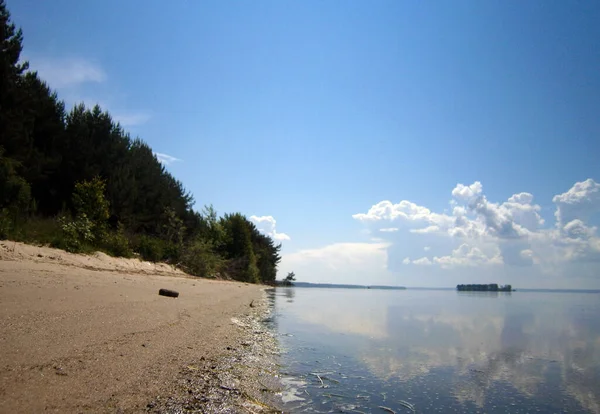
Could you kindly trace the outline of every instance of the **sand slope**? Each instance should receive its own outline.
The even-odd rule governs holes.
[[[130,273],[163,274],[185,276],[184,272],[164,263],[154,263],[135,259],[115,258],[107,255],[101,252],[97,252],[91,255],[74,254],[61,250],[48,247],[35,246],[11,241],[0,241],[0,260],[21,261],[38,263],[55,264],[95,270],[103,270],[125,272]]]
[[[260,286],[192,278],[166,265],[155,265],[135,260],[116,259],[100,254],[91,257],[69,254],[58,250],[31,246],[10,242],[0,242],[0,412],[144,412],[147,403],[166,389],[187,361],[203,357],[213,358],[225,353],[228,346],[235,346],[240,340],[240,331],[231,321],[232,316],[248,314],[250,301],[261,301],[262,293]],[[158,296],[159,288],[171,288],[180,291],[179,299]]]

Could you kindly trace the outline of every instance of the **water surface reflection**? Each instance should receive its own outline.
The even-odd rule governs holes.
[[[285,300],[287,294],[277,293],[276,309],[280,332],[290,335],[282,337],[282,343],[288,349],[283,362],[290,375],[306,383],[303,402],[296,401],[290,408],[297,410],[337,409],[341,407],[371,410],[378,405],[400,410],[407,408],[397,401],[405,401],[424,411],[441,410],[500,412],[526,412],[538,410],[551,412],[576,411],[600,412],[600,297],[595,294],[518,292],[512,294],[462,293],[451,291],[390,291],[296,288],[293,301]],[[312,374],[325,371],[332,381],[322,383]],[[362,392],[370,398],[356,399]],[[345,397],[331,397],[332,392]]]

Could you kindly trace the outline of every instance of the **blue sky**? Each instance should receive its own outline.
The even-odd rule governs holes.
[[[13,20],[25,30],[24,56],[69,105],[81,101],[108,109],[134,135],[145,139],[156,152],[175,158],[167,167],[195,196],[198,208],[211,202],[219,212],[239,211],[254,217],[261,228],[283,240],[282,272],[294,270],[299,279],[309,281],[394,284],[412,286],[452,286],[459,283],[496,281],[523,287],[600,287],[600,239],[597,231],[600,202],[600,5],[594,2],[500,1],[407,2],[389,1],[269,1],[209,2],[107,1],[103,2],[8,0]]]

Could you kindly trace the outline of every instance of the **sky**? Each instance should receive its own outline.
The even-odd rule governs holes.
[[[252,219],[260,229],[282,243],[281,277],[293,270],[301,281],[439,287],[467,283],[511,283],[514,287],[600,288],[600,61],[600,3],[545,1],[462,1],[442,2],[358,1],[150,1],[7,0],[14,22],[24,30],[24,57],[69,106],[81,102],[108,110],[131,134],[148,142],[171,173],[194,195],[197,209],[212,203],[219,213],[240,211]]]

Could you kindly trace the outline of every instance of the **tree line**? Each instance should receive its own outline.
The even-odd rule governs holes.
[[[149,146],[139,138],[133,138],[105,111],[98,106],[87,108],[81,103],[69,110],[47,83],[21,59],[23,33],[12,21],[4,0],[0,0],[0,237],[45,243],[74,252],[102,250],[112,255],[130,257],[137,254],[148,260],[169,262],[195,275],[228,277],[254,283],[275,281],[281,245],[262,233],[241,213],[219,215],[210,205],[199,212],[194,209],[194,199],[181,182],[172,176],[158,160]]]
[[[476,291],[497,292],[512,292],[512,285],[506,285],[500,286],[494,282],[493,284],[461,284],[457,285],[457,291]]]

